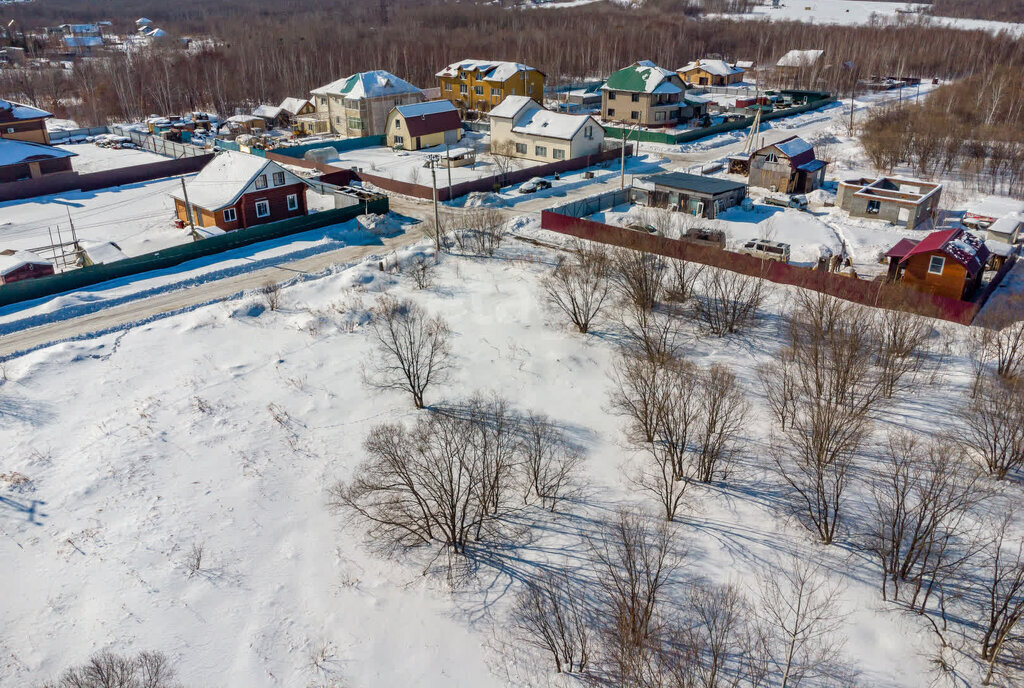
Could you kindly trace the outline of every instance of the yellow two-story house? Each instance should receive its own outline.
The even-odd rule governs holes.
[[[538,103],[543,103],[545,74],[533,67],[521,63],[467,59],[452,63],[437,74],[442,98],[449,100],[464,113],[471,110],[486,113],[499,104],[507,97],[517,95],[530,97]]]

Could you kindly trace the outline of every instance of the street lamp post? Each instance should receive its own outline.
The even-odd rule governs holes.
[[[438,154],[427,154],[428,163],[431,170],[432,180],[433,202],[434,219],[435,247],[436,251],[435,260],[439,260],[440,246],[440,227],[438,205],[438,198],[436,178],[436,165],[442,157]]]

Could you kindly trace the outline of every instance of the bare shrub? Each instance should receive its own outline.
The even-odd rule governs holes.
[[[1005,650],[1015,641],[1019,643],[1017,628],[1024,616],[1024,541],[1009,536],[1007,532],[1012,519],[1011,513],[1000,522],[993,537],[987,543],[978,590],[983,603],[980,616],[982,635],[980,641],[982,658],[989,663],[982,685],[989,685]]]
[[[913,383],[927,360],[929,338],[932,333],[932,327],[928,319],[916,314],[894,309],[880,309],[874,313],[872,325],[875,331],[877,350],[875,363],[879,370],[882,394],[887,398],[892,398],[896,391]]]
[[[478,255],[493,256],[501,244],[504,237],[506,222],[500,210],[488,207],[482,207],[466,212],[460,220],[464,228],[459,234],[457,241],[462,248]]]
[[[412,396],[416,408],[424,408],[424,395],[430,384],[441,380],[447,372],[450,360],[450,329],[441,317],[429,317],[422,307],[409,300],[397,300],[385,295],[372,310],[371,326],[376,346],[364,370],[364,381],[372,386],[384,389],[398,389],[408,391]]]
[[[609,291],[609,263],[606,249],[599,245],[578,241],[574,243],[569,257],[561,258],[552,273],[542,281],[548,302],[565,313],[580,332],[586,334],[603,306]]]
[[[694,299],[694,312],[699,323],[710,335],[721,336],[739,331],[750,326],[756,318],[765,296],[765,283],[763,279],[717,268],[709,268],[702,271],[697,283],[700,296]]]
[[[945,438],[920,439],[907,431],[889,433],[885,461],[871,486],[873,499],[867,547],[881,565],[883,598],[902,602],[915,611],[926,612],[932,594],[937,594],[942,605],[944,586],[958,571],[972,551],[960,539],[967,534],[965,519],[971,506],[978,500],[977,474],[955,443]]]
[[[638,444],[643,442],[650,443],[654,441],[659,411],[663,403],[662,398],[667,391],[668,382],[665,362],[637,352],[623,351],[618,358],[611,374],[613,389],[609,402],[610,412],[626,417],[628,425],[626,433],[628,441]]]
[[[602,606],[601,649],[601,663],[612,685],[627,686],[649,685],[666,628],[665,597],[678,564],[674,551],[674,539],[665,522],[652,531],[639,516],[622,512],[602,541],[590,543],[599,570],[600,600]]]
[[[686,647],[690,648],[694,660],[685,672],[692,678],[691,686],[703,688],[714,688],[744,684],[757,685],[759,675],[753,655],[758,650],[753,644],[755,636],[747,620],[752,617],[753,611],[741,592],[734,585],[695,585],[688,597],[689,615],[685,632]]]
[[[417,289],[425,289],[432,286],[436,269],[436,262],[428,257],[420,254],[412,259],[408,271],[412,278]]]
[[[611,253],[611,274],[613,283],[621,300],[637,311],[645,313],[650,312],[662,297],[666,272],[666,259],[660,255],[631,249],[617,248]]]
[[[790,560],[767,568],[761,575],[759,602],[754,611],[761,625],[773,679],[783,688],[795,688],[807,681],[822,677],[835,671],[845,641],[837,635],[844,619],[838,608],[839,585],[829,578],[821,564],[812,562],[800,557],[794,557]]]
[[[782,431],[786,430],[787,423],[791,423],[796,412],[797,398],[797,373],[795,369],[795,357],[791,349],[786,348],[769,361],[758,366],[757,371],[765,396],[769,408],[779,423]]]
[[[619,322],[628,346],[638,354],[654,361],[664,361],[675,357],[676,343],[679,332],[677,319],[673,315],[644,310],[630,303],[619,312]]]
[[[695,296],[695,287],[699,281],[705,269],[703,264],[690,262],[676,258],[667,258],[668,274],[665,287],[665,298],[678,303],[686,303]]]
[[[134,657],[118,655],[110,652],[102,652],[91,657],[87,663],[81,666],[67,669],[58,680],[42,684],[39,688],[172,688],[175,674],[174,667],[164,653],[144,651]]]
[[[525,481],[524,501],[533,496],[538,499],[542,506],[554,511],[559,500],[564,499],[568,490],[579,480],[579,470],[584,458],[581,452],[569,442],[564,433],[545,416],[531,413],[524,418],[521,425],[522,438],[519,447]]]
[[[978,385],[974,396],[961,412],[961,425],[957,436],[966,452],[977,460],[989,475],[999,480],[1005,479],[1011,472],[1020,469],[1024,462],[1024,384],[1004,381],[994,376],[987,376]]]
[[[575,673],[587,671],[591,650],[591,633],[584,605],[584,593],[573,586],[566,570],[544,574],[539,580],[531,582],[518,594],[514,611],[515,625],[527,642],[551,654],[557,672]]]
[[[203,570],[203,562],[205,547],[204,543],[193,543],[190,550],[185,559],[185,567],[188,573],[189,579]]]
[[[277,311],[280,305],[280,286],[277,282],[269,281],[260,288],[260,294],[267,308],[271,311]]]
[[[695,435],[695,446],[692,475],[694,480],[707,483],[712,482],[717,476],[726,477],[728,473],[728,462],[738,447],[739,435],[745,424],[749,409],[749,405],[735,375],[724,366],[714,365],[700,375],[693,393],[699,406]]]
[[[855,458],[870,431],[874,412],[882,395],[881,379],[871,361],[876,349],[869,328],[864,327],[865,315],[863,308],[818,292],[800,292],[789,320],[793,402],[789,428],[773,440],[770,453],[776,470],[787,486],[798,509],[805,517],[805,524],[827,545],[833,541],[840,525],[845,492]]]

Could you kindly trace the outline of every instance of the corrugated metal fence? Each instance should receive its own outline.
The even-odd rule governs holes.
[[[176,159],[205,155],[210,153],[203,148],[188,144],[178,143],[137,131],[127,129],[117,126],[111,126],[110,132],[121,136],[125,136],[131,139],[133,143],[141,149]]]

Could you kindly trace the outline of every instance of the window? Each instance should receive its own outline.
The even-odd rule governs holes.
[[[15,131],[14,127],[8,127],[7,129],[7,133],[10,134],[14,133]]]
[[[341,117],[339,116],[335,116],[335,123],[339,125],[341,124]]]
[[[609,100],[614,100],[616,99],[616,95],[615,92],[613,92],[609,91],[607,95]]]
[[[474,86],[474,91],[477,96],[481,96],[485,93],[484,92],[483,86]]]
[[[327,98],[325,97],[320,97],[320,105],[326,105],[327,103]]]
[[[547,157],[547,148],[544,146],[535,146],[535,155],[539,157]]]
[[[289,194],[287,197],[287,210],[292,211],[297,210],[299,206],[297,194]]]
[[[615,111],[613,108],[609,108],[607,112],[607,116],[610,117],[614,117],[615,113]]]
[[[765,158],[767,163],[776,163],[778,162],[778,158],[776,154],[774,153],[768,153]]]
[[[500,89],[491,87],[490,93],[491,91],[491,96],[495,97],[500,96]]]
[[[932,274],[941,275],[944,267],[945,258],[941,256],[932,256],[929,265],[928,272]]]
[[[394,138],[395,146],[403,146],[404,144],[404,136],[396,135]]]
[[[517,92],[516,88],[512,87],[510,91],[510,95],[516,95],[517,93]]]
[[[226,222],[235,222],[237,219],[236,209],[232,208],[228,208],[223,211],[223,220]]]
[[[640,118],[640,112],[638,111],[631,111],[631,116],[630,114],[631,119],[635,120],[639,120]]]
[[[460,84],[460,93],[463,94],[467,94],[468,92],[468,88],[466,84]]]
[[[267,188],[268,182],[266,174],[261,174],[256,178],[255,187],[257,189],[263,189]]]
[[[395,129],[397,130],[401,128],[401,121],[398,119],[396,119],[395,122]]]
[[[197,206],[193,205],[193,210],[192,215],[194,219],[196,225],[200,227],[204,227],[204,220],[202,210]]]
[[[880,211],[880,201],[876,200],[868,200],[866,208],[866,212],[869,214],[878,214]]]
[[[632,102],[636,103],[641,101],[640,100],[639,94],[633,93],[635,94],[631,94],[631,102]]]
[[[565,149],[552,149],[552,157],[557,160],[561,160],[565,159]]]
[[[267,217],[270,215],[270,211],[269,202],[266,200],[258,200],[255,204],[256,217],[261,218]]]
[[[655,121],[664,121],[666,112],[662,111],[659,111],[655,112]]]
[[[532,95],[534,91],[534,87],[531,83],[529,86],[528,84],[527,92]]]
[[[526,155],[528,152],[528,148],[527,144],[523,143],[515,143],[515,152],[520,155]]]
[[[285,184],[285,175],[283,171],[273,172],[273,182],[274,186],[280,186]]]
[[[591,125],[587,125],[584,129],[584,134],[585,138],[589,139],[593,138],[593,126]]]
[[[446,83],[445,86],[445,90],[448,91],[452,91],[452,84],[450,83]]]
[[[363,127],[362,119],[349,117],[348,120],[348,126],[350,129],[361,130]]]

